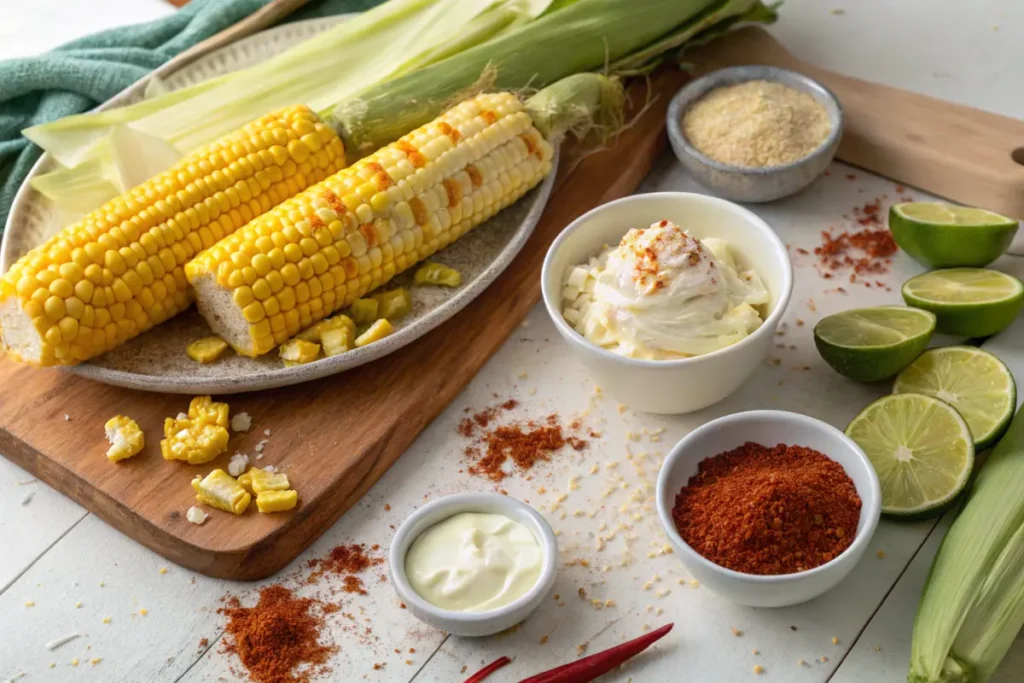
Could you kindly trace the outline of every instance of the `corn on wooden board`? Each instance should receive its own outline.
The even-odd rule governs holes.
[[[232,413],[248,412],[256,426],[250,433],[233,435],[227,453],[201,468],[163,460],[158,450],[164,418],[186,410],[189,397],[133,391],[105,385],[59,371],[39,371],[2,358],[0,369],[0,452],[51,486],[88,508],[119,530],[176,563],[211,576],[257,580],[281,569],[355,503],[403,452],[415,437],[458,393],[501,344],[539,298],[541,265],[548,245],[566,224],[594,206],[633,192],[665,147],[664,114],[669,98],[685,79],[678,71],[664,71],[652,80],[656,102],[607,150],[582,158],[567,150],[548,207],[534,233],[513,263],[488,289],[448,323],[388,357],[334,377],[289,388],[227,397]],[[269,426],[277,465],[287,472],[301,499],[298,508],[288,513],[261,515],[254,510],[239,518],[221,512],[200,527],[186,521],[185,512],[195,501],[189,482],[198,473],[225,466],[232,452],[252,453]],[[134,418],[147,435],[146,447],[138,456],[113,465],[105,457],[104,421],[121,412]],[[631,89],[632,101],[639,107],[645,102],[642,84]]]
[[[747,27],[685,55],[699,74],[732,65],[763,64],[790,69],[817,79],[839,98],[845,113],[844,134],[836,156],[843,161],[894,180],[964,204],[978,206],[1024,220],[1024,121],[831,72],[796,58],[763,28]],[[1018,235],[1013,251],[1024,254],[1024,235]]]

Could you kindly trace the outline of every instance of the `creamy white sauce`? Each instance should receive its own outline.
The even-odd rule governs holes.
[[[459,513],[428,529],[412,543],[405,560],[406,575],[415,592],[429,602],[442,609],[464,612],[484,612],[510,604],[529,592],[539,580],[543,562],[543,552],[535,537],[527,527],[503,515],[480,513]]]

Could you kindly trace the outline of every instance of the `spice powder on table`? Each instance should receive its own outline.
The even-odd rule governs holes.
[[[861,501],[850,478],[839,464],[817,451],[804,447],[781,444],[771,447],[749,442],[738,448],[706,459],[699,464],[698,471],[676,497],[673,515],[675,525],[684,541],[704,557],[726,568],[750,574],[771,575],[794,573],[822,565],[842,553],[853,542],[860,517]]]

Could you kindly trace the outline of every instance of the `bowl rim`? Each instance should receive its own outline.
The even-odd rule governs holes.
[[[545,518],[533,507],[517,499],[500,494],[485,492],[451,494],[433,501],[419,508],[402,522],[395,534],[388,552],[389,569],[396,589],[402,599],[417,610],[430,614],[437,619],[457,622],[465,625],[482,624],[508,618],[547,593],[556,578],[559,554],[556,536]],[[507,605],[483,612],[464,612],[444,609],[433,604],[418,594],[409,581],[405,568],[406,555],[413,542],[429,528],[457,514],[469,512],[495,513],[481,508],[489,506],[516,512],[531,519],[535,528],[526,525],[534,535],[539,531],[541,536],[537,540],[543,554],[541,573],[536,582],[524,595]],[[450,509],[450,514],[442,516],[434,523],[413,536],[413,529],[422,519]],[[524,522],[508,514],[515,522]]]
[[[563,336],[582,344],[605,359],[641,368],[673,368],[689,366],[728,354],[740,352],[768,333],[772,335],[790,303],[794,281],[793,268],[785,245],[769,224],[752,211],[734,202],[710,195],[692,192],[677,192],[670,191],[629,195],[600,205],[578,217],[562,230],[549,247],[542,266],[541,281],[542,296],[546,310],[556,327]],[[548,280],[553,273],[555,256],[572,234],[584,228],[592,218],[611,207],[623,204],[653,200],[659,198],[666,198],[684,202],[704,202],[718,205],[740,215],[757,230],[764,234],[774,246],[782,272],[782,286],[775,305],[767,317],[756,330],[736,343],[706,354],[678,359],[638,359],[614,353],[597,345],[579,333],[566,322],[561,311],[560,284],[556,293],[549,292]],[[629,230],[628,226],[623,229],[623,234]]]
[[[767,65],[748,64],[725,67],[709,72],[680,88],[670,101],[666,114],[666,124],[671,134],[687,153],[699,160],[703,164],[718,171],[755,176],[764,176],[786,172],[810,163],[834,149],[843,132],[845,116],[841,103],[834,93],[822,83],[807,75],[788,69]],[[681,123],[685,110],[715,88],[756,80],[766,80],[786,85],[785,79],[798,81],[831,103],[832,107],[826,107],[831,125],[829,135],[807,155],[786,164],[764,167],[747,167],[720,162],[705,155],[692,145],[682,128]],[[729,77],[742,70],[751,76],[730,83],[714,84],[715,80]]]
[[[704,569],[734,580],[767,585],[797,582],[831,571],[852,556],[859,556],[874,535],[881,516],[881,492],[878,477],[868,457],[856,443],[841,430],[821,420],[799,413],[775,410],[751,410],[726,415],[701,425],[682,438],[668,453],[660,469],[656,489],[656,502],[661,525],[672,543],[689,562],[697,563]],[[706,558],[684,541],[675,526],[671,514],[676,493],[667,491],[668,473],[693,441],[708,432],[725,429],[738,422],[765,418],[779,422],[797,423],[793,429],[817,430],[835,438],[856,454],[869,475],[867,497],[861,489],[856,489],[862,501],[861,515],[868,520],[861,530],[860,522],[853,542],[841,553],[828,562],[813,568],[794,573],[771,575],[752,574],[729,569]],[[827,452],[822,454],[837,463]]]

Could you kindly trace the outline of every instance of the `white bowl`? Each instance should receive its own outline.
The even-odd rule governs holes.
[[[636,410],[655,413],[685,413],[695,411],[724,399],[739,388],[769,354],[777,326],[790,299],[793,280],[792,267],[784,245],[767,223],[745,208],[722,199],[694,193],[668,192],[634,195],[597,207],[570,224],[556,239],[548,251],[542,270],[542,292],[545,305],[558,331],[607,391]],[[732,346],[701,356],[675,360],[644,360],[629,358],[600,348],[575,331],[563,318],[561,292],[567,271],[599,254],[605,244],[615,245],[629,229],[646,227],[664,218],[677,224],[698,238],[717,237],[729,242],[742,265],[756,270],[770,293],[768,318],[754,333]]]
[[[657,506],[662,525],[680,559],[693,576],[711,590],[736,603],[758,607],[782,607],[808,601],[835,587],[852,569],[863,555],[878,524],[881,510],[881,493],[877,476],[868,458],[856,443],[839,430],[817,419],[791,412],[763,410],[733,414],[706,423],[685,437],[671,450],[662,466],[657,483]],[[817,450],[842,466],[853,482],[862,502],[859,522],[853,543],[842,553],[827,563],[809,570],[786,575],[755,575],[730,570],[706,559],[683,541],[674,524],[672,514],[676,496],[698,470],[698,464],[704,459],[736,448],[750,441],[770,446],[780,443],[802,446]]]
[[[555,535],[545,519],[529,505],[507,496],[489,493],[464,493],[450,495],[432,502],[419,509],[403,522],[396,533],[389,552],[390,573],[397,592],[409,611],[420,620],[432,626],[460,636],[486,636],[508,629],[526,619],[543,601],[555,584],[559,553]],[[502,514],[524,525],[533,533],[544,554],[541,574],[536,584],[524,596],[504,607],[480,613],[461,612],[442,609],[422,598],[412,587],[408,580],[405,569],[406,554],[414,541],[429,528],[454,515],[466,512]]]

